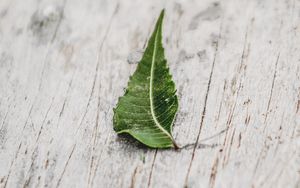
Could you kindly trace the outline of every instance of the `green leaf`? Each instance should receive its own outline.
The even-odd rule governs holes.
[[[176,93],[175,85],[170,74],[164,54],[164,49],[162,43],[162,25],[164,14],[164,10],[162,10],[142,59],[138,65],[136,70],[130,78],[126,91],[123,97],[120,97],[117,106],[114,110],[114,118],[113,116],[114,130],[118,133],[128,133],[141,142],[146,145],[153,148],[168,148],[173,147],[177,148],[171,133],[173,124],[178,107],[178,101]]]

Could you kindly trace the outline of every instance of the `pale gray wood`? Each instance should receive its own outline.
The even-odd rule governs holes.
[[[300,35],[300,0],[264,0],[186,1],[134,0],[130,1],[104,0],[96,1],[66,0],[1,0],[0,5],[0,187],[270,187],[300,187]],[[126,87],[129,77],[135,69],[136,61],[153,29],[157,16],[162,8],[166,9],[163,34],[166,55],[178,90],[180,105],[173,132],[176,140],[183,148],[177,151],[148,149],[130,140],[116,135],[112,128],[113,108]]]

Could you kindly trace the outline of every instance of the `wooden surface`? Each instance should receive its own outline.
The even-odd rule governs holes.
[[[134,0],[130,1],[102,0],[85,1],[79,0],[0,0],[0,187],[138,187],[181,187],[300,187],[300,4],[300,0],[260,0],[188,1]],[[165,51],[178,91],[180,106],[173,132],[176,142],[184,148],[177,151],[148,149],[129,139],[117,136],[112,127],[113,108],[119,96],[123,95],[129,77],[133,72],[158,15],[162,8],[167,9],[163,30]]]

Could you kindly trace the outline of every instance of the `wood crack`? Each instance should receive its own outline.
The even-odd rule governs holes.
[[[130,188],[134,188],[135,186],[136,176],[138,171],[138,167],[139,166],[135,167],[131,180]]]
[[[73,80],[75,73],[76,72],[74,72],[70,81],[68,85],[68,90],[67,88],[66,96],[63,103],[62,107],[59,113],[59,115],[57,123],[57,127],[59,126],[61,119],[62,116],[65,109],[65,107],[68,97],[73,81]]]
[[[96,59],[96,66],[91,90],[85,110],[81,119],[78,127],[76,133],[77,135],[77,133],[81,127],[86,116],[88,111],[88,109],[90,105],[92,97],[93,96],[96,83],[97,77],[98,77],[98,73],[100,62],[100,54],[102,54],[104,44],[110,31],[113,20],[118,11],[119,7],[119,2],[116,6],[114,11],[110,19],[108,26],[106,30],[103,38],[99,46],[99,47]]]
[[[210,74],[208,82],[205,96],[204,101],[204,105],[202,113],[200,122],[200,126],[198,132],[195,144],[193,148],[193,152],[192,153],[191,158],[186,175],[184,186],[187,187],[188,181],[189,176],[193,162],[195,155],[195,151],[196,151],[200,136],[201,131],[202,129],[205,116],[206,112],[208,98],[211,85],[213,74],[216,60],[217,52],[218,54],[219,43],[221,36],[222,26],[222,22],[220,25],[220,29],[218,39],[216,43],[215,52],[213,62],[211,68]]]
[[[274,71],[272,82],[271,87],[270,93],[267,106],[265,117],[264,121],[265,125],[263,130],[264,132],[267,126],[266,122],[267,120],[270,109],[271,99],[272,101],[274,87],[277,74],[277,68],[280,56],[280,53],[279,53],[276,60]]]
[[[95,154],[95,148],[97,144],[97,137],[99,124],[100,106],[100,99],[101,83],[99,86],[99,92],[97,109],[96,122],[93,132],[93,142],[92,151],[89,168],[87,184],[88,187],[91,187],[93,183],[97,169],[98,169],[99,161],[101,157],[102,151],[97,161],[97,164],[93,168],[96,156],[94,156]],[[77,130],[78,131],[81,126],[86,115],[90,104],[91,99],[93,95],[96,82],[98,75],[98,70],[100,66],[100,56],[102,53],[103,47],[109,33],[113,20],[119,9],[119,2],[118,2],[110,19],[109,24],[99,48],[99,52],[97,55],[97,61],[92,88],[87,105],[85,109],[86,109],[81,121]]]
[[[30,175],[29,175],[32,171],[34,163],[34,162],[36,158],[34,155],[36,153],[38,146],[38,144],[40,137],[41,134],[46,120],[48,116],[48,114],[52,106],[54,99],[54,97],[52,97],[52,100],[50,105],[42,122],[42,124],[38,133],[37,137],[35,141],[35,146],[33,151],[31,155],[31,164],[29,169],[26,175],[26,176],[30,176],[24,179],[26,179],[24,185],[23,183],[23,187],[27,187],[29,184],[31,180],[32,176]]]
[[[154,155],[154,156],[151,167],[149,176],[148,181],[147,187],[149,188],[151,184],[152,175],[154,167],[155,161],[156,161],[157,153],[158,149],[156,149]]]
[[[4,184],[3,188],[6,188],[8,182],[12,171],[13,166],[18,157],[19,152],[22,145],[22,143],[20,143],[14,158],[11,163],[7,177]]]
[[[215,160],[212,168],[211,171],[209,182],[210,187],[213,188],[215,184],[215,181],[217,173],[219,160],[218,155]]]
[[[70,153],[66,162],[63,170],[60,176],[59,177],[58,182],[57,180],[56,188],[58,188],[60,186],[61,182],[62,179],[64,175],[68,165],[69,165],[69,162],[73,155],[76,145],[75,143]]]
[[[94,164],[94,161],[96,157],[95,155],[95,151],[97,144],[98,139],[97,139],[99,124],[100,105],[100,96],[98,96],[98,103],[97,110],[96,123],[93,132],[92,140],[93,138],[92,152],[91,156],[89,170],[90,168],[88,175],[89,173],[88,180],[88,187],[91,187],[91,182],[93,182],[93,179],[95,175],[96,171],[95,169],[93,175],[92,172]],[[100,84],[99,91],[100,92],[101,85]],[[98,165],[98,163],[95,168],[96,169]]]

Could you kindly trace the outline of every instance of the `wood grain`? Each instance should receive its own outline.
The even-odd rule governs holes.
[[[104,0],[96,1],[64,0],[1,0],[0,5],[0,187],[173,187],[300,187],[300,12],[300,0],[266,0],[184,1],[134,0],[130,1]],[[163,29],[165,51],[178,91],[180,105],[173,131],[176,142],[183,148],[179,150],[159,150],[147,149],[134,141],[123,136],[117,136],[112,127],[113,108],[126,87],[129,77],[135,69],[137,60],[131,59],[140,57],[134,53],[143,51],[161,8],[167,9]]]

